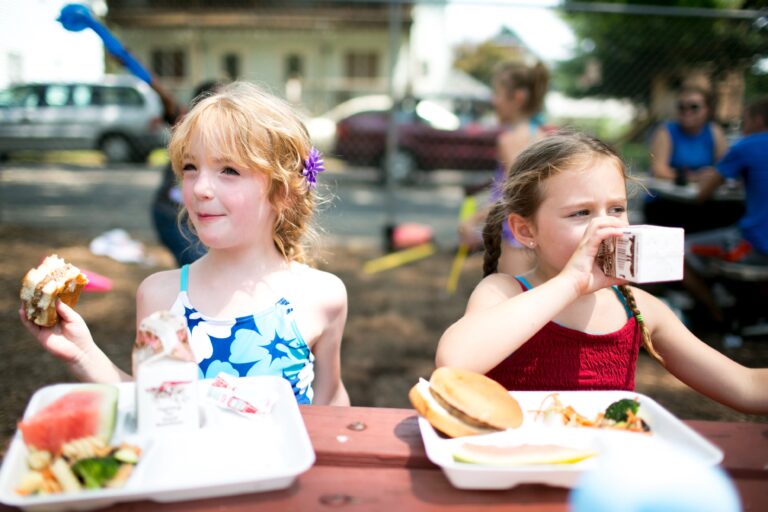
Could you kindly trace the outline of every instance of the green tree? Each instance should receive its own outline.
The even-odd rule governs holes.
[[[599,2],[591,0],[565,0],[565,20],[573,29],[580,44],[574,58],[559,65],[556,71],[555,85],[572,96],[592,95],[628,98],[640,103],[647,103],[654,79],[660,76],[682,80],[686,71],[693,69],[706,69],[715,78],[727,71],[756,69],[754,63],[768,55],[768,30],[757,17],[741,18],[703,16],[691,11],[688,15],[641,14],[637,12],[650,5],[669,8],[739,9],[758,9],[768,4],[767,0],[613,0],[606,3],[617,4],[617,11],[624,7],[628,12],[601,12],[568,10],[586,4]]]
[[[522,47],[514,46],[502,45],[493,40],[489,40],[478,45],[472,44],[463,44],[456,49],[456,56],[454,60],[454,67],[470,75],[485,84],[490,84],[495,66],[500,62],[523,59],[522,52],[524,51]]]

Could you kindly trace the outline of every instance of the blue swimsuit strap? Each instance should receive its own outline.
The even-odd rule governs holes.
[[[188,292],[188,284],[189,264],[184,264],[181,269],[181,276],[180,291],[184,292]]]
[[[180,286],[180,292],[188,292],[189,268],[189,264],[186,264],[181,267]],[[293,307],[287,299],[281,297],[275,304],[283,313],[286,316],[290,316],[293,311]]]
[[[624,308],[628,318],[632,318],[634,316],[626,300],[626,299],[617,286],[615,285],[611,287],[619,299],[622,304]],[[527,279],[519,275],[514,277],[528,290],[534,289],[533,287]]]
[[[629,306],[626,299],[620,290],[618,286],[615,285],[611,287],[616,294],[622,304],[624,308],[628,318],[632,318],[634,315]]]

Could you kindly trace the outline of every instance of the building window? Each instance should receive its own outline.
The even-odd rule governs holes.
[[[304,73],[304,68],[302,56],[294,54],[291,54],[286,57],[285,64],[285,79],[302,78]]]
[[[380,75],[378,71],[379,65],[379,57],[377,53],[373,52],[350,52],[346,54],[345,65],[346,76],[350,78],[376,78]]]
[[[241,74],[240,60],[240,56],[234,53],[229,53],[223,56],[223,68],[224,72],[228,79],[233,81],[237,79]]]
[[[151,55],[152,70],[155,75],[159,77],[163,77],[182,78],[186,76],[186,54],[181,50],[154,50]]]

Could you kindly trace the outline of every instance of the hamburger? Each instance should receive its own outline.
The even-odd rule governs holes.
[[[78,301],[80,293],[89,280],[76,266],[68,263],[57,255],[53,254],[45,258],[39,266],[29,270],[22,280],[20,295],[28,319],[40,326],[51,327],[57,323],[56,300],[59,299],[70,307],[74,307]]]
[[[456,437],[490,433],[519,427],[523,419],[522,411],[518,402],[497,382],[481,374],[457,368],[442,367],[434,371],[429,381],[422,379],[409,391],[409,399],[416,410],[436,429],[451,437]]]

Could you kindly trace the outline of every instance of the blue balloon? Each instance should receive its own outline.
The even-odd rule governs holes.
[[[89,27],[91,23],[95,21],[92,17],[89,9],[85,6],[81,4],[68,4],[63,7],[57,20],[63,25],[65,29],[74,32],[81,31]]]
[[[152,82],[152,76],[122,45],[119,41],[110,31],[94,18],[87,6],[80,4],[68,4],[63,7],[57,20],[61,23],[66,30],[75,32],[90,28],[99,35],[103,42],[107,51],[120,61],[127,69],[137,77],[150,85]]]
[[[584,474],[570,496],[570,512],[738,512],[742,510],[738,493],[732,481],[721,468],[707,463],[671,446],[653,448],[649,445],[647,450],[608,454],[602,456],[596,467]]]

